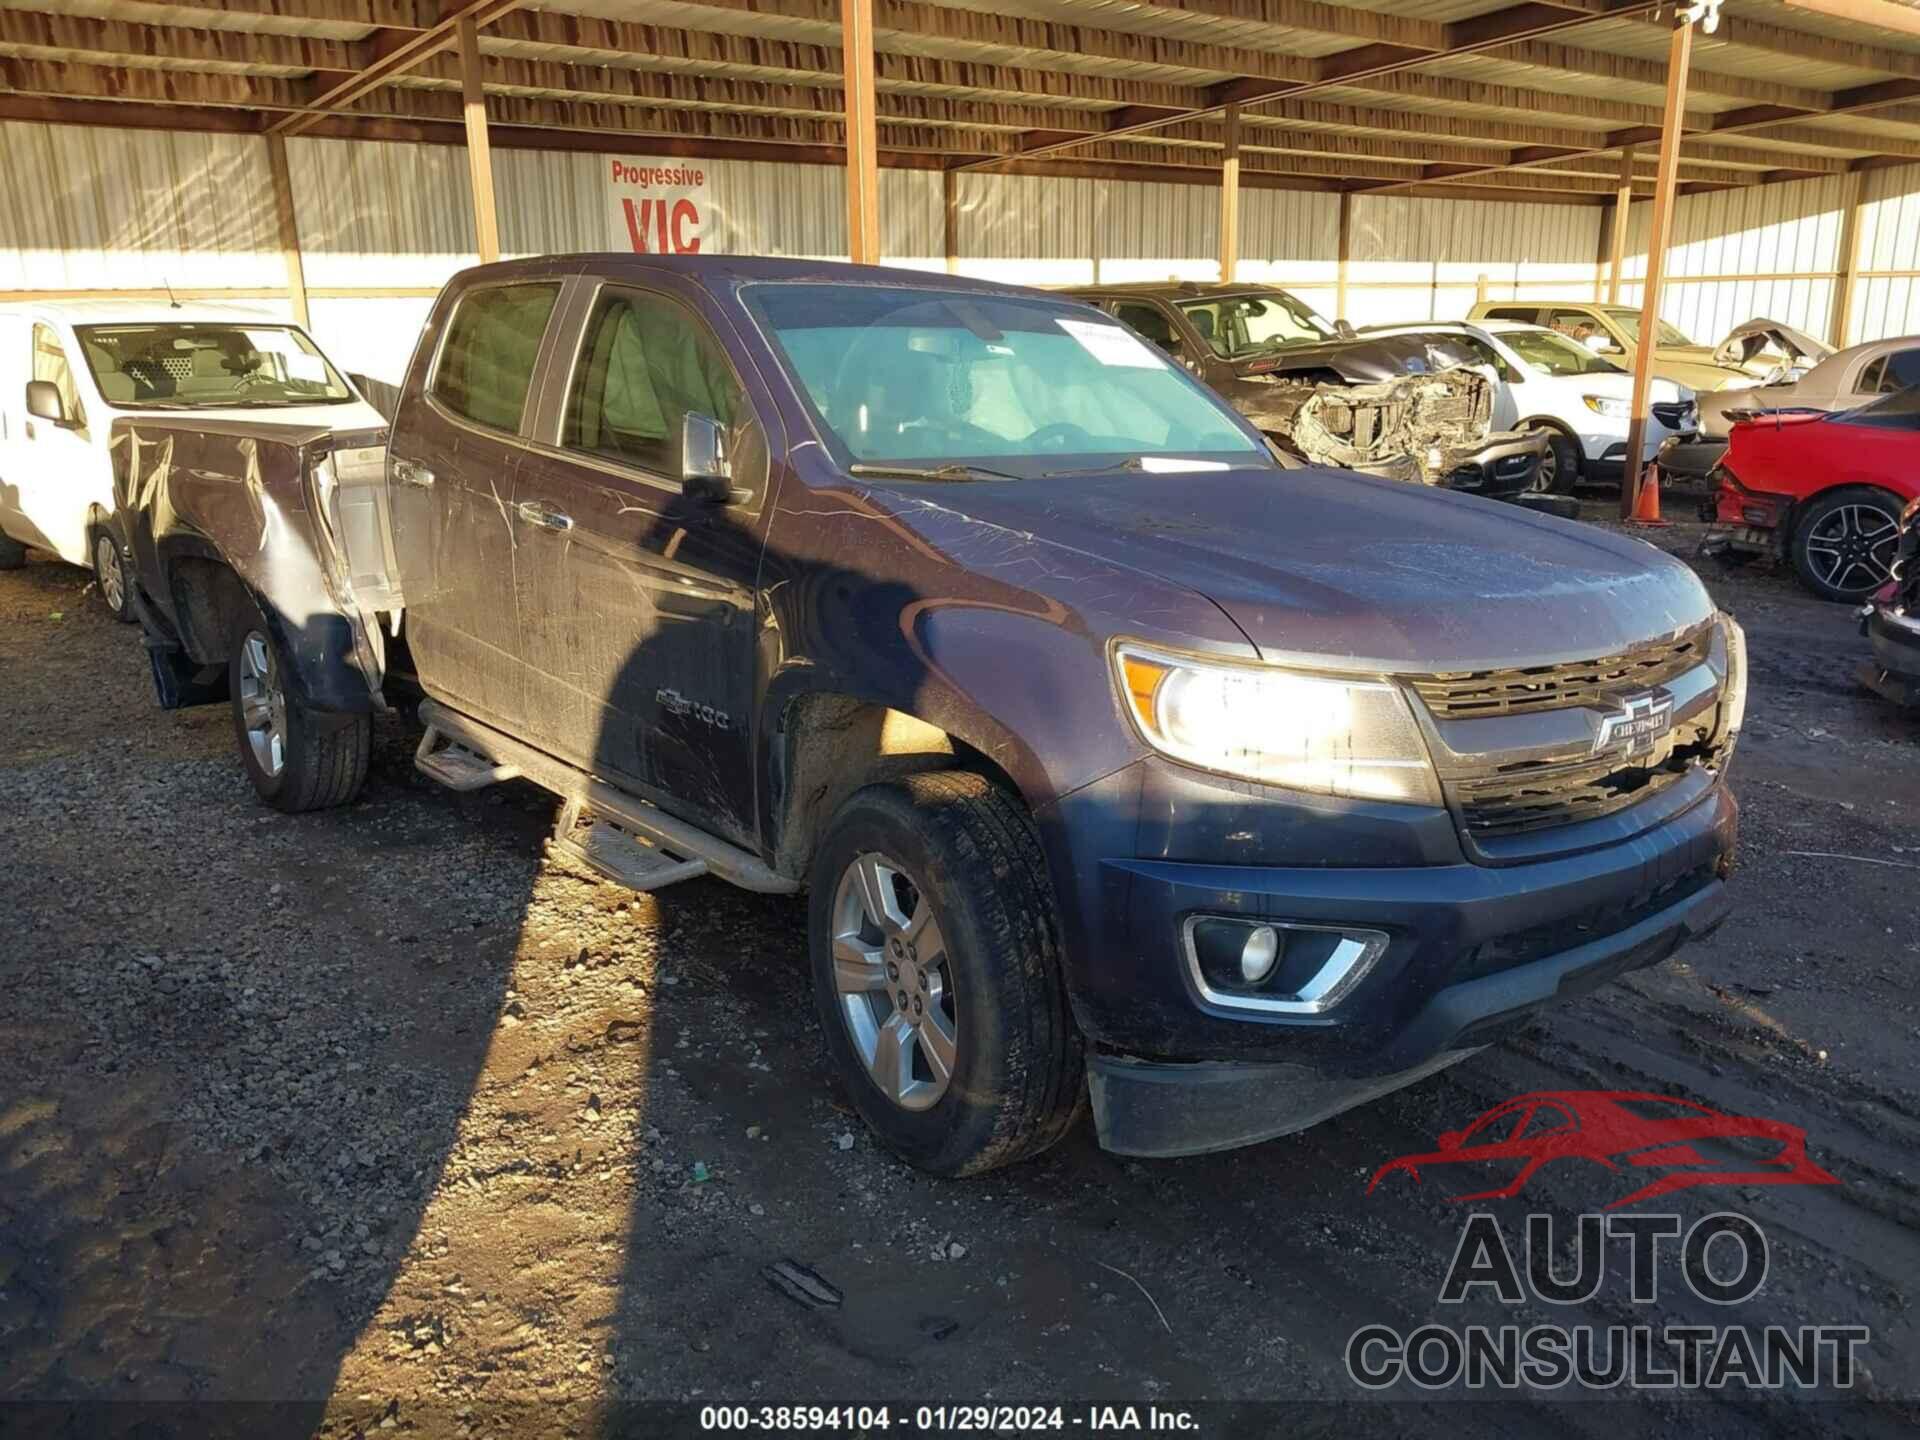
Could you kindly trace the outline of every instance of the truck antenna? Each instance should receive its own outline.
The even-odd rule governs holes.
[[[166,290],[169,297],[170,307],[176,310],[182,308],[171,287],[170,281],[163,275],[163,285]]]

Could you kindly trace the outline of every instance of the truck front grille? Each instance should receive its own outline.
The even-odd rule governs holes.
[[[1656,687],[1707,660],[1712,646],[1710,624],[1702,624],[1678,635],[1651,642],[1627,652],[1591,660],[1544,666],[1443,673],[1414,677],[1410,682],[1436,720],[1464,719],[1581,706],[1609,706],[1613,694]]]
[[[1575,823],[1615,813],[1659,794],[1699,765],[1713,763],[1716,748],[1711,743],[1713,715],[1700,724],[1676,727],[1673,749],[1662,758],[1624,759],[1616,755],[1566,760],[1519,762],[1478,775],[1448,779],[1445,786],[1468,834],[1483,837],[1504,836]]]

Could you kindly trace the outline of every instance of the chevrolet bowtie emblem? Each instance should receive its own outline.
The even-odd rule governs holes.
[[[1647,692],[1621,700],[1619,711],[1603,718],[1594,742],[1593,753],[1597,754],[1618,746],[1623,757],[1631,757],[1649,752],[1656,741],[1670,730],[1672,718],[1672,698],[1665,693]]]

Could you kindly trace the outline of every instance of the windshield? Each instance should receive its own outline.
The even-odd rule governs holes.
[[[1630,343],[1637,343],[1640,335],[1641,311],[1621,308],[1608,310],[1607,314],[1624,333]],[[1663,347],[1680,347],[1691,346],[1695,343],[1670,323],[1659,319],[1656,330],[1656,345]]]
[[[1583,346],[1551,330],[1504,332],[1500,338],[1531,368],[1552,377],[1624,373],[1620,367]]]
[[[1336,336],[1335,327],[1303,303],[1283,291],[1183,303],[1178,307],[1218,356],[1231,359],[1259,351],[1267,351],[1301,343],[1317,343]]]
[[[81,326],[76,329],[86,361],[105,401],[118,408],[198,409],[264,408],[351,402],[353,393],[308,338],[290,327],[267,324],[183,323]]]
[[[1131,331],[1085,306],[984,294],[861,285],[775,284],[748,287],[743,296],[771,336],[843,465],[965,466],[1022,479],[1080,469],[1111,469],[1116,456],[1156,469],[1272,463],[1269,455],[1233,412]],[[976,473],[922,478],[978,478]]]

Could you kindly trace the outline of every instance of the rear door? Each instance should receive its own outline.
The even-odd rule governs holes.
[[[584,769],[613,779],[740,843],[755,843],[751,721],[755,698],[754,599],[764,533],[768,443],[762,421],[708,321],[677,297],[646,289],[605,284],[581,299],[577,341],[556,362],[538,444],[522,465],[515,516],[521,635],[536,696],[527,721],[533,743]],[[723,505],[682,494],[681,427],[689,412],[716,418],[728,432],[736,500]]]
[[[529,701],[514,586],[520,540],[513,521],[514,493],[533,383],[565,280],[557,276],[481,285],[462,291],[436,335],[422,338],[436,348],[425,380],[410,376],[390,440],[387,466],[394,551],[406,604],[405,633],[417,677],[429,695],[484,722],[518,735],[525,727]]]

